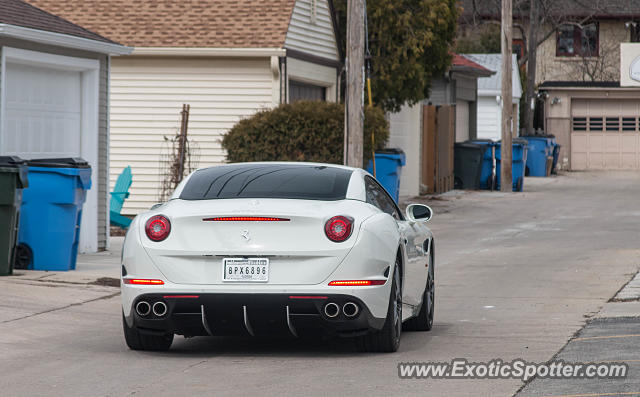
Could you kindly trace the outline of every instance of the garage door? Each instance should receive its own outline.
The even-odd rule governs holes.
[[[573,170],[602,169],[640,169],[639,134],[638,115],[640,115],[640,100],[625,100],[573,99],[572,104],[571,164]]]
[[[65,71],[40,67],[6,63],[6,101],[5,112],[6,122],[2,138],[2,151],[7,154],[17,155],[26,158],[63,157],[81,157],[81,116],[82,112],[81,95],[82,80],[80,72]]]

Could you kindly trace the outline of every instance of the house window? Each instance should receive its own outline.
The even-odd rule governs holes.
[[[634,22],[629,22],[630,36],[630,42],[634,42],[635,43],[640,42],[640,22],[632,21]]]
[[[516,54],[517,55],[517,59],[519,60],[524,56],[525,50],[525,45],[524,40],[520,39],[513,39],[512,44],[512,52]]]
[[[598,56],[599,42],[599,32],[597,23],[591,23],[583,26],[573,25],[564,25],[559,28],[557,32],[556,53],[557,56]]]
[[[290,80],[289,83],[289,101],[290,103],[301,100],[311,100],[326,101],[326,87],[319,86],[311,84]]]

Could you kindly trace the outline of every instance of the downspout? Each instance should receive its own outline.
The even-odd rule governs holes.
[[[110,93],[111,55],[107,55],[106,88],[106,140],[106,175],[107,182],[106,189],[106,201],[107,205],[106,212],[106,243],[105,248],[108,252],[110,248],[110,192],[110,144]]]
[[[280,58],[277,56],[270,56],[270,66],[272,74],[272,105],[275,106],[279,105],[281,102],[280,75],[281,77],[280,68]]]

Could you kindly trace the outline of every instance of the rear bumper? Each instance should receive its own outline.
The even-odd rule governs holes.
[[[187,336],[220,335],[247,335],[254,336],[276,334],[290,334],[295,336],[320,333],[344,336],[356,336],[374,329],[381,329],[386,319],[374,317],[363,301],[353,295],[339,294],[308,295],[292,293],[251,294],[247,293],[163,293],[142,293],[133,300],[131,313],[127,320],[130,325],[135,325],[140,331],[150,333],[173,333]],[[168,308],[167,313],[160,317],[152,313],[141,317],[134,308],[142,300],[152,305],[157,302],[164,302]],[[338,315],[332,318],[326,315],[323,307],[328,303],[336,303],[340,309]],[[345,315],[342,309],[346,302],[355,303],[359,309],[357,314],[350,317]]]

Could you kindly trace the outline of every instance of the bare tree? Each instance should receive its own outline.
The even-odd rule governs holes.
[[[618,42],[614,40],[600,41],[598,54],[591,55],[587,53],[581,54],[575,62],[567,62],[562,64],[563,70],[566,75],[570,76],[571,80],[587,82],[608,81],[613,81],[617,80],[619,74],[617,61],[619,56],[619,49]]]
[[[524,101],[526,105],[524,109],[523,120],[528,133],[533,133],[533,114],[534,110],[531,105],[536,97],[535,83],[538,72],[537,67],[536,56],[540,46],[556,34],[562,26],[575,26],[582,27],[593,21],[595,16],[607,15],[607,0],[513,0],[513,11],[514,19],[513,28],[519,35],[523,41],[523,53],[519,60],[519,66],[527,66],[527,84]],[[576,54],[580,62],[571,62],[568,72],[573,76],[581,76],[576,80],[585,81],[594,81],[611,79],[610,74],[611,64],[616,62],[615,52],[610,50],[607,46],[601,46],[599,56],[591,56],[591,54]],[[501,0],[467,0],[467,6],[461,22],[467,26],[466,34],[476,26],[488,23],[499,23],[499,13]]]

